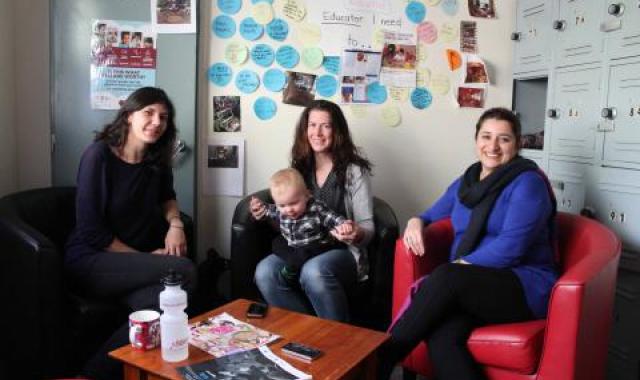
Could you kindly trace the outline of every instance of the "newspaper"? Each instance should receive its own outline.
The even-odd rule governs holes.
[[[253,349],[270,343],[280,338],[280,336],[261,329],[249,324],[236,319],[227,313],[221,314],[196,323],[190,326],[191,334],[190,343],[195,346],[218,358],[227,355]]]

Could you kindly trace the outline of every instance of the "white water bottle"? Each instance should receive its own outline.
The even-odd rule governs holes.
[[[187,294],[181,287],[182,281],[182,277],[173,270],[170,270],[169,274],[162,280],[166,288],[160,293],[159,298],[160,307],[163,312],[160,318],[161,350],[162,359],[168,362],[177,362],[188,358],[188,344],[190,333],[188,322],[188,318],[184,310],[187,305]]]

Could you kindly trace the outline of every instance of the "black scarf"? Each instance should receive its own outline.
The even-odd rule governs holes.
[[[496,200],[504,188],[523,172],[531,170],[538,170],[536,163],[516,155],[512,160],[496,169],[482,180],[479,179],[482,168],[481,162],[476,162],[467,169],[461,178],[458,196],[462,204],[472,209],[470,221],[460,243],[455,251],[455,257],[459,258],[470,254],[486,232],[487,220]]]

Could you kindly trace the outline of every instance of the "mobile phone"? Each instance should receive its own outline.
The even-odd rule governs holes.
[[[264,318],[267,312],[268,308],[267,304],[254,302],[250,304],[247,310],[246,316],[249,318]]]
[[[322,355],[324,353],[322,351],[316,348],[300,343],[293,342],[289,342],[282,347],[282,352],[292,357],[300,359],[307,362],[310,362]]]

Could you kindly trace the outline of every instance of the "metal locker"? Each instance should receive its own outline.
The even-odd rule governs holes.
[[[514,73],[521,73],[545,70],[548,68],[549,57],[551,28],[549,23],[552,17],[551,5],[549,0],[523,0],[518,2],[516,12],[516,30],[512,33],[511,38],[514,42]]]
[[[602,117],[600,130],[604,130],[604,148],[603,159],[607,165],[624,167],[630,164],[640,164],[640,60],[632,63],[618,63],[610,66],[608,79],[607,98],[606,104],[602,111]]]
[[[603,18],[602,9],[603,0],[560,0],[557,17],[552,23],[553,34],[551,38],[553,42],[555,62],[556,67],[572,65],[599,61],[603,52],[603,34],[600,30],[600,23]]]
[[[554,160],[550,160],[548,174],[549,179],[556,198],[558,211],[566,212],[578,215],[584,206],[585,194],[585,185],[588,165],[584,164]]]
[[[553,105],[547,110],[548,124],[551,136],[551,146],[550,151],[553,156],[566,156],[580,158],[593,158],[595,154],[596,131],[600,117],[600,85],[601,69],[597,67],[574,67],[565,69],[557,70],[552,81]]]
[[[607,43],[607,55],[613,59],[640,55],[640,21],[640,1],[636,0],[613,0],[605,2],[603,13],[605,15],[599,29],[604,32]]]

